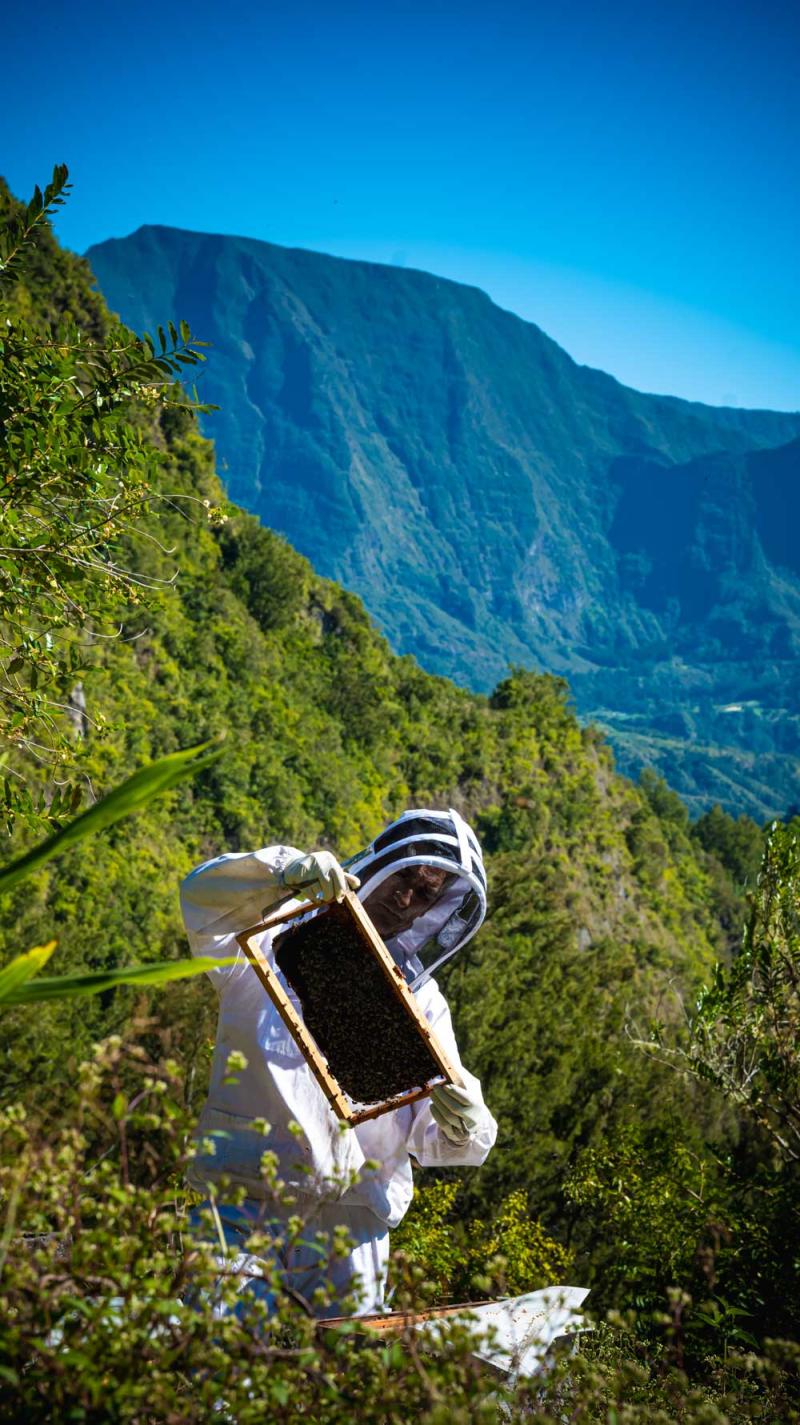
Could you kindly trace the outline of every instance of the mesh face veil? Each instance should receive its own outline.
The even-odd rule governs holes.
[[[473,831],[457,812],[412,809],[390,824],[370,846],[346,863],[346,868],[362,880],[358,896],[369,913],[371,901],[397,922],[397,932],[384,935],[387,946],[412,988],[417,989],[477,932],[487,911],[486,879],[480,847]]]

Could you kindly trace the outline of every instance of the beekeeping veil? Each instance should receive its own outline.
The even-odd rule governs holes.
[[[486,879],[480,847],[474,833],[458,812],[411,809],[389,825],[370,846],[346,863],[347,869],[360,878],[359,899],[364,902],[391,877],[400,877],[412,867],[436,867],[447,873],[433,903],[426,906],[409,927],[385,942],[413,989],[417,989],[476,933],[487,911]]]

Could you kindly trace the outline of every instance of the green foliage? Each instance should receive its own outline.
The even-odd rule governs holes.
[[[693,1072],[720,1087],[728,1099],[744,1109],[770,1138],[782,1158],[800,1164],[800,846],[797,825],[774,825],[770,830],[757,886],[750,898],[750,910],[741,951],[729,969],[717,964],[712,986],[702,994],[694,1020],[687,1062]]]
[[[182,1069],[173,1059],[152,1060],[141,1048],[111,1037],[80,1068],[80,1096],[74,1117],[42,1137],[20,1104],[0,1110],[0,1198],[5,1206],[0,1255],[0,1420],[118,1422],[235,1420],[241,1425],[278,1419],[291,1425],[313,1419],[323,1425],[387,1425],[412,1419],[428,1425],[563,1425],[564,1419],[632,1425],[729,1425],[756,1419],[798,1420],[798,1348],[790,1342],[770,1342],[763,1352],[736,1353],[735,1343],[708,1362],[704,1380],[690,1380],[686,1370],[691,1302],[679,1289],[668,1294],[648,1349],[633,1315],[614,1317],[581,1342],[580,1350],[555,1355],[548,1374],[513,1381],[484,1370],[474,1358],[475,1334],[468,1320],[444,1318],[424,1337],[414,1330],[414,1314],[428,1303],[422,1265],[397,1252],[390,1265],[400,1323],[393,1337],[374,1336],[357,1325],[321,1326],[317,1317],[331,1311],[332,1289],[323,1283],[309,1303],[286,1290],[279,1257],[296,1242],[315,1241],[323,1263],[348,1250],[346,1238],[321,1239],[279,1182],[269,1154],[263,1164],[266,1222],[256,1225],[245,1249],[273,1295],[270,1305],[242,1296],[240,1248],[221,1247],[214,1204],[204,1210],[202,1230],[190,1230],[180,1180],[186,1161],[187,1116]],[[522,1216],[516,1203],[486,1245],[520,1239]],[[524,1272],[542,1237],[534,1229],[518,1259]],[[443,1194],[429,1216],[434,1234]],[[241,1190],[227,1186],[225,1200],[237,1202]]]
[[[701,1264],[710,1249],[702,1246],[702,1215],[707,1214],[706,1235],[717,1236],[709,1270],[709,1302],[703,1319],[719,1334],[733,1313],[747,1318],[736,1330],[761,1331],[766,1323],[783,1332],[800,1318],[800,1072],[800,861],[796,824],[774,825],[769,832],[740,950],[730,966],[716,964],[711,985],[702,992],[682,1034],[676,1038],[664,1024],[656,1022],[650,1036],[639,1041],[648,1056],[679,1071],[688,1101],[716,1097],[737,1124],[737,1139],[724,1151],[706,1150],[695,1158],[677,1140],[667,1151],[639,1152],[639,1164],[619,1164],[617,1145],[607,1150],[607,1168],[616,1185],[644,1175],[656,1193],[683,1181],[676,1208],[654,1212],[653,1235],[685,1230],[687,1246],[695,1239],[695,1260]],[[597,1173],[595,1201],[612,1216],[612,1237],[624,1212],[648,1197],[637,1187],[626,1200],[627,1189],[605,1193]],[[591,1168],[581,1190],[588,1204],[593,1180]],[[659,1277],[645,1266],[652,1288]],[[687,1259],[683,1280],[691,1273]]]
[[[283,841],[298,845],[327,844],[344,856],[364,844],[391,814],[412,803],[459,806],[489,844],[517,847],[520,893],[543,898],[542,914],[558,914],[559,934],[574,954],[577,930],[601,946],[609,935],[638,956],[645,980],[654,961],[693,974],[713,959],[714,924],[704,904],[704,873],[689,849],[669,861],[659,885],[664,911],[641,910],[643,894],[624,840],[624,829],[640,803],[639,794],[611,773],[606,751],[581,731],[567,703],[565,687],[548,678],[518,672],[492,704],[424,674],[411,661],[393,657],[356,602],[317,577],[286,544],[234,509],[223,527],[191,522],[184,511],[221,500],[208,447],[190,426],[173,430],[163,449],[160,543],[176,552],[167,556],[152,541],[132,547],[131,558],[155,579],[180,565],[180,580],[126,613],[123,642],[97,642],[83,680],[89,717],[105,722],[101,734],[92,725],[74,753],[80,771],[99,792],[148,759],[226,731],[226,754],[164,808],[146,809],[130,829],[113,833],[89,855],[75,848],[53,872],[43,868],[34,895],[8,897],[7,921],[17,920],[13,948],[57,934],[69,973],[88,973],[121,964],[173,957],[183,942],[176,901],[177,882],[198,860],[223,850]],[[8,1030],[28,1066],[67,1062],[103,1033],[110,1007],[108,1000],[24,1033]],[[241,551],[249,571],[253,547],[281,588],[296,581],[305,594],[283,626],[263,628],[235,593]],[[198,989],[195,1004],[166,1002],[157,1014],[191,1023],[190,1043],[211,1032],[213,1007]],[[506,893],[501,856],[492,872],[498,910]],[[577,1077],[568,1090],[584,1096]]]
[[[0,970],[0,1005],[12,1003],[19,994],[23,993],[29,982],[48,962],[58,942],[54,940],[45,945],[35,947],[15,957]]]
[[[684,831],[688,829],[689,821],[688,811],[685,804],[675,792],[669,788],[665,780],[650,769],[644,769],[640,776],[639,783],[649,805],[662,823],[671,824]]]
[[[132,422],[137,406],[166,406],[165,383],[201,358],[186,324],[157,329],[159,355],[149,335],[138,342],[121,328],[87,338],[75,324],[49,325],[42,317],[29,323],[20,318],[18,293],[10,301],[5,289],[40,230],[67,192],[67,167],[59,165],[43,195],[38,187],[24,212],[11,202],[0,238],[0,305],[5,296],[5,328],[0,339],[0,430],[4,487],[0,537],[13,542],[0,546],[0,648],[0,736],[13,747],[41,759],[43,736],[61,762],[68,757],[68,739],[54,694],[63,692],[84,666],[75,635],[113,612],[120,584],[129,598],[144,581],[116,561],[115,546],[148,508],[149,478],[159,459],[155,447]],[[163,757],[138,773],[0,872],[0,894],[9,891],[63,851],[147,805],[153,798],[209,765],[219,753],[206,744]],[[33,982],[55,947],[53,940],[17,956],[0,971],[0,1003],[29,1004],[101,993],[122,984],[154,985],[199,974],[202,967],[187,961],[103,971]],[[6,777],[5,802],[7,817],[57,823],[79,805],[80,788],[59,784],[53,792],[43,786],[35,802],[29,787],[17,790]],[[20,776],[19,760],[8,769]]]
[[[148,805],[153,799],[211,764],[220,753],[219,747],[208,752],[208,743],[167,756],[135,774],[78,818],[0,872],[0,891],[8,891],[69,848]],[[121,985],[154,985],[191,977],[220,966],[224,961],[197,959],[89,973],[84,975],[53,977],[31,983],[48,961],[56,945],[55,940],[14,957],[0,972],[0,1006],[41,1003],[99,993]]]
[[[320,1331],[315,1318],[333,1298],[325,1285],[316,1292],[312,1310],[286,1292],[277,1254],[312,1234],[277,1180],[274,1164],[264,1161],[264,1181],[284,1225],[276,1241],[266,1224],[254,1231],[247,1248],[259,1259],[275,1297],[270,1316],[264,1303],[242,1301],[233,1263],[237,1250],[227,1249],[222,1273],[213,1210],[207,1212],[209,1240],[188,1230],[185,1201],[175,1187],[185,1164],[186,1116],[179,1065],[151,1062],[141,1051],[111,1039],[81,1069],[81,1097],[75,1120],[42,1141],[18,1106],[0,1112],[0,1192],[7,1207],[0,1259],[0,1420],[205,1421],[219,1413],[241,1423],[266,1419],[380,1422],[410,1415],[434,1423],[446,1399],[458,1418],[499,1421],[506,1390],[493,1397],[470,1360],[471,1331],[462,1324],[442,1328],[435,1361],[421,1357],[408,1327],[397,1344],[356,1340],[347,1330]],[[401,1272],[397,1287],[408,1306],[416,1299],[413,1275]],[[343,1238],[319,1249],[332,1255],[348,1250]]]
[[[741,888],[754,886],[760,867],[764,846],[763,833],[757,823],[743,814],[736,819],[726,814],[718,805],[713,807],[696,821],[691,828],[692,838],[707,852],[714,855],[729,874],[735,885]]]
[[[739,951],[742,935],[742,897],[745,890],[755,886],[764,849],[764,831],[746,815],[735,819],[715,805],[691,826],[691,840],[706,853],[714,910],[723,931],[727,950],[732,955]]]
[[[756,887],[749,895],[749,911],[740,950],[729,966],[719,961],[713,968],[712,984],[700,993],[686,1042],[666,1043],[662,1025],[654,1024],[651,1038],[639,1046],[704,1082],[712,1084],[770,1139],[780,1159],[796,1165],[800,1160],[800,851],[797,823],[773,824],[768,834]]]
[[[711,1358],[732,1343],[747,1347],[769,1335],[794,1335],[800,1312],[800,1219],[797,1174],[771,1166],[756,1142],[742,1141],[735,1150],[721,1151],[709,1143],[690,1148],[683,1140],[682,1125],[638,1123],[620,1133],[607,1144],[585,1150],[566,1181],[566,1196],[593,1219],[596,1237],[595,1264],[597,1283],[592,1299],[596,1310],[608,1305],[633,1307],[643,1315],[638,1330],[646,1335],[648,1322],[655,1322],[667,1291],[678,1281],[693,1303],[685,1313],[686,1355],[694,1373],[702,1373]]]
[[[143,768],[97,802],[79,817],[57,831],[45,841],[0,870],[0,894],[9,891],[52,859],[78,843],[147,806],[153,799],[212,764],[220,754],[219,746],[208,752],[210,743],[206,743],[165,756],[150,766]]]
[[[58,207],[62,206],[69,189],[67,165],[55,165],[52,180],[46,187],[43,195],[37,184],[32,198],[26,207],[17,210],[0,233],[0,281],[7,277],[11,269],[20,263],[25,249],[30,243],[36,229],[50,217]]]
[[[222,569],[229,571],[230,587],[263,631],[290,627],[307,604],[311,572],[307,562],[270,530],[250,520],[226,528],[220,531],[219,544]]]
[[[771,1425],[787,1425],[800,1419],[798,1392],[800,1349],[793,1341],[770,1340],[759,1353],[743,1350],[722,1351],[708,1362],[703,1380],[695,1377],[686,1368],[687,1314],[693,1306],[689,1296],[673,1288],[657,1317],[662,1336],[657,1344],[643,1341],[636,1313],[609,1313],[609,1319],[588,1339],[577,1354],[564,1361],[539,1396],[542,1414],[531,1414],[536,1425],[563,1425],[564,1420],[611,1425],[741,1425],[753,1421],[769,1421]]]
[[[33,1005],[96,994],[125,985],[142,986],[160,985],[192,977],[235,963],[235,957],[221,958],[197,957],[144,966],[134,966],[71,976],[53,976],[31,982],[43,963],[42,950],[52,954],[56,941],[45,947],[38,947],[17,957],[0,971],[0,1006],[15,1005]]]
[[[174,378],[203,357],[185,324],[141,341],[106,317],[99,332],[85,331],[67,311],[51,316],[47,307],[31,310],[24,287],[25,261],[32,244],[53,244],[45,219],[67,192],[67,168],[58,165],[43,196],[38,189],[25,211],[0,191],[0,463],[4,495],[0,509],[0,736],[7,747],[62,768],[70,764],[70,697],[86,666],[86,640],[119,633],[115,619],[151,585],[147,575],[120,560],[120,539],[138,529],[151,507],[153,481],[162,457],[151,435],[154,414],[170,402],[185,403]],[[18,815],[33,823],[54,822],[75,810],[81,791],[62,776],[55,796],[45,791],[35,800],[25,783],[26,763],[17,756],[7,763],[5,810],[10,823]]]
[[[490,1222],[462,1216],[459,1204],[459,1184],[448,1179],[419,1187],[407,1216],[392,1236],[393,1247],[421,1266],[427,1279],[435,1284],[438,1299],[456,1301],[480,1300],[490,1288],[492,1275],[497,1278],[504,1295],[514,1296],[567,1280],[571,1263],[570,1254],[546,1232],[541,1223],[530,1217],[524,1194],[516,1190],[500,1203]]]
[[[587,1148],[580,1154],[566,1184],[566,1196],[584,1211],[590,1212],[605,1243],[598,1253],[600,1291],[604,1300],[618,1305],[621,1301],[654,1311],[672,1283],[679,1282],[692,1291],[718,1277],[723,1237],[731,1240],[731,1207],[726,1192],[724,1165],[715,1161],[713,1154],[688,1145],[678,1123],[661,1122],[654,1126],[638,1124],[620,1130],[611,1141]]]

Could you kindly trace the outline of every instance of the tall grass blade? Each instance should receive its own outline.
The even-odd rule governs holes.
[[[154,798],[194,775],[214,761],[222,751],[217,738],[166,756],[140,770],[65,827],[0,871],[0,893],[8,891],[55,856],[59,855],[78,842],[144,807]]]
[[[0,1004],[11,1001],[14,995],[23,992],[28,981],[40,971],[50,958],[58,942],[54,939],[44,945],[35,947],[28,951],[17,956],[0,970]]]
[[[153,985],[186,978],[235,963],[236,956],[223,958],[201,957],[64,976],[50,976],[41,979],[21,981],[7,993],[3,993],[0,982],[0,1003],[7,1006],[41,1003],[93,994],[122,985]],[[0,980],[15,965],[15,961],[0,973]],[[38,951],[30,951],[28,955],[35,955]]]

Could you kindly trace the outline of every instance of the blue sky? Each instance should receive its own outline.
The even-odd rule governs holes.
[[[633,386],[719,403],[800,409],[800,104],[797,97],[800,9],[778,0],[685,3],[461,3],[246,3],[100,4],[23,6],[12,0],[0,58],[4,97],[3,172],[20,197],[48,176],[54,161],[68,162],[76,189],[57,225],[62,240],[76,251],[149,222],[248,235],[344,255],[422,267],[484,287],[500,303],[537,322],[577,359],[604,368]]]

